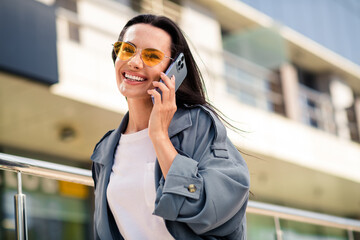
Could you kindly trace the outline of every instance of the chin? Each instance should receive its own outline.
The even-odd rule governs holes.
[[[130,99],[140,99],[138,100],[142,99],[151,101],[151,99],[150,95],[146,92],[138,92],[132,91],[121,89],[119,89],[120,93],[129,100]]]

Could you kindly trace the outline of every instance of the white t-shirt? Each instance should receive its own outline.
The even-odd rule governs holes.
[[[138,132],[130,134],[123,134],[116,149],[114,162],[110,179],[107,189],[107,200],[121,234],[127,240],[148,240],[152,239],[161,240],[165,240],[174,239],[168,231],[165,225],[164,219],[153,214],[156,194],[155,189],[154,170],[156,155],[151,141],[148,135],[148,128]]]

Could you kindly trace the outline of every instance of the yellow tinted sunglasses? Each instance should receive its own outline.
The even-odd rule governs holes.
[[[159,50],[151,48],[147,48],[145,49],[138,49],[142,51],[141,52],[140,56],[145,65],[150,66],[148,67],[153,67],[157,65],[163,61],[166,58],[172,59],[171,57],[167,56],[162,52]],[[133,44],[126,42],[118,41],[113,44],[114,51],[117,57],[121,60],[125,61],[130,59],[134,56],[135,56],[137,52],[137,48]]]

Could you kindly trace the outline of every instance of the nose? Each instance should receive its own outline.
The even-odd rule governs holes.
[[[128,61],[128,65],[131,67],[136,68],[134,69],[139,69],[143,67],[143,62],[140,55],[141,55],[140,52],[136,52],[134,56]]]

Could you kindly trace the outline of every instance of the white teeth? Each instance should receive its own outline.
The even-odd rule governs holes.
[[[126,73],[125,72],[125,77],[128,79],[141,82],[142,81],[146,80],[145,79],[137,76],[133,76]]]

